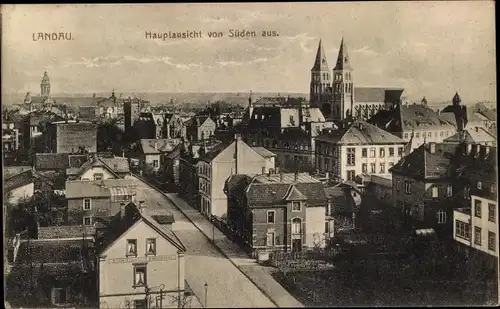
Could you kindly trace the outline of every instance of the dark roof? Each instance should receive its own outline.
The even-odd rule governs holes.
[[[476,128],[463,131],[463,137],[461,133],[457,133],[445,139],[443,142],[459,143],[463,141],[467,143],[472,143],[470,144],[479,143],[489,142],[493,143],[496,142],[496,138],[488,132],[482,128],[476,127]]]
[[[10,177],[4,179],[3,189],[7,192],[17,188],[33,183],[34,180],[33,173],[32,169],[29,169],[15,175],[11,175]]]
[[[3,175],[4,179],[8,179],[6,178],[19,174],[28,170],[30,170],[33,168],[30,166],[4,166],[3,169]]]
[[[51,170],[62,169],[66,169],[69,165],[69,155],[64,153],[36,153],[35,158],[35,168],[42,170],[47,169]]]
[[[137,185],[134,179],[125,179],[119,178],[117,179],[107,179],[90,181],[70,180],[66,181],[66,198],[71,199],[98,197],[110,197],[119,194],[121,195],[133,193]],[[123,189],[119,192],[116,190]]]
[[[399,88],[373,87],[355,87],[354,90],[354,95],[355,101],[360,103],[365,102],[394,103],[399,101],[404,90],[405,89]]]
[[[93,236],[95,232],[95,228],[92,226],[51,226],[47,227],[39,227],[38,232],[38,239],[49,239],[70,238],[78,238],[89,237]]]
[[[33,263],[59,263],[78,262],[82,260],[81,252],[83,244],[83,239],[77,239],[75,240],[37,240],[23,241],[20,245],[16,259],[16,264],[29,264],[33,258]],[[91,245],[93,242],[86,241],[86,245]]]
[[[318,47],[314,64],[312,70],[317,71],[329,71],[329,69],[327,61],[321,40],[320,39]]]
[[[488,120],[495,121],[497,120],[497,115],[495,110],[489,109],[482,109],[477,112],[482,115],[488,119]]]
[[[206,153],[199,158],[199,159],[204,161],[209,162],[216,158],[222,151],[231,146],[235,142],[233,141],[229,142],[231,143],[221,143],[216,145]]]
[[[130,168],[129,163],[127,158],[123,157],[114,157],[110,158],[104,157],[100,157],[99,159],[116,173],[126,173],[130,172]]]
[[[332,129],[328,132],[316,137],[316,140],[325,141],[333,143],[346,145],[357,144],[403,144],[405,143],[401,138],[364,121],[358,120],[349,125],[346,129]]]
[[[237,198],[241,200],[244,195],[250,207],[255,206],[281,204],[285,201],[290,199],[297,198],[301,200],[305,199],[311,204],[326,202],[326,198],[322,182],[273,182],[258,182],[259,175],[252,178],[246,175],[233,175],[226,181],[225,190],[226,194]]]
[[[350,60],[345,42],[343,36],[342,38],[340,47],[336,64],[334,68],[334,70],[349,70],[353,69],[351,67]]]
[[[155,215],[151,216],[156,222],[162,225],[167,224],[171,224],[175,222],[173,214],[168,214],[170,215]]]
[[[144,154],[157,154],[172,151],[176,145],[180,143],[180,139],[141,139],[140,142],[141,148]],[[155,142],[156,144],[156,149],[155,146]]]
[[[31,127],[32,126],[37,126],[45,122],[49,122],[58,121],[64,120],[64,118],[60,116],[59,116],[51,111],[36,111],[29,114],[29,119]]]

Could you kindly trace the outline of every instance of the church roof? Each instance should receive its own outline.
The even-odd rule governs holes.
[[[329,69],[326,58],[321,39],[320,39],[317,51],[315,62],[312,69],[314,71],[329,71]]]
[[[350,60],[344,38],[342,38],[339,52],[336,64],[334,70],[352,70],[351,63],[350,65]]]
[[[403,88],[397,88],[375,87],[354,87],[354,95],[355,101],[359,103],[366,102],[374,102],[383,103],[387,102],[392,103],[399,101],[402,94],[404,90]]]

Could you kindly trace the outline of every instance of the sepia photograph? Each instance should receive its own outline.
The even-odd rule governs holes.
[[[122,309],[152,308],[388,307],[499,306],[499,273],[495,2],[491,1],[357,1],[349,2],[82,4],[1,4],[1,90],[4,287],[5,308],[85,308]]]

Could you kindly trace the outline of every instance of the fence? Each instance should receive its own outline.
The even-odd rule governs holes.
[[[210,219],[211,223],[218,229],[230,240],[235,243],[248,254],[251,253],[252,249],[250,245],[248,245],[242,237],[237,234],[225,220],[219,217],[212,215]]]
[[[270,261],[272,266],[280,268],[290,268],[294,269],[301,268],[307,269],[314,268],[327,264],[332,261],[339,252],[340,251],[333,249],[331,250],[315,248],[311,250],[296,252],[292,252],[274,251],[270,253]]]

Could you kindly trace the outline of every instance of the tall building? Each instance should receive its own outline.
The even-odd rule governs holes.
[[[353,117],[357,119],[366,120],[368,119],[380,110],[386,109],[395,103],[399,103],[404,89],[400,88],[372,87],[355,87],[354,80],[354,70],[348,52],[347,45],[343,37],[342,38],[335,66],[332,71],[331,79],[326,57],[321,40],[319,44],[314,64],[311,70],[310,95],[310,102],[311,106],[321,108],[324,116],[336,120],[340,120]]]
[[[36,96],[32,96],[30,92],[27,93],[25,97],[23,107],[25,107],[30,111],[51,108],[54,103],[55,103],[52,99],[50,94],[51,86],[47,71],[45,71],[40,84],[40,95]]]
[[[42,97],[49,97],[50,95],[50,81],[47,72],[45,71],[43,76],[42,79],[40,87],[41,88],[41,92],[40,92]]]

